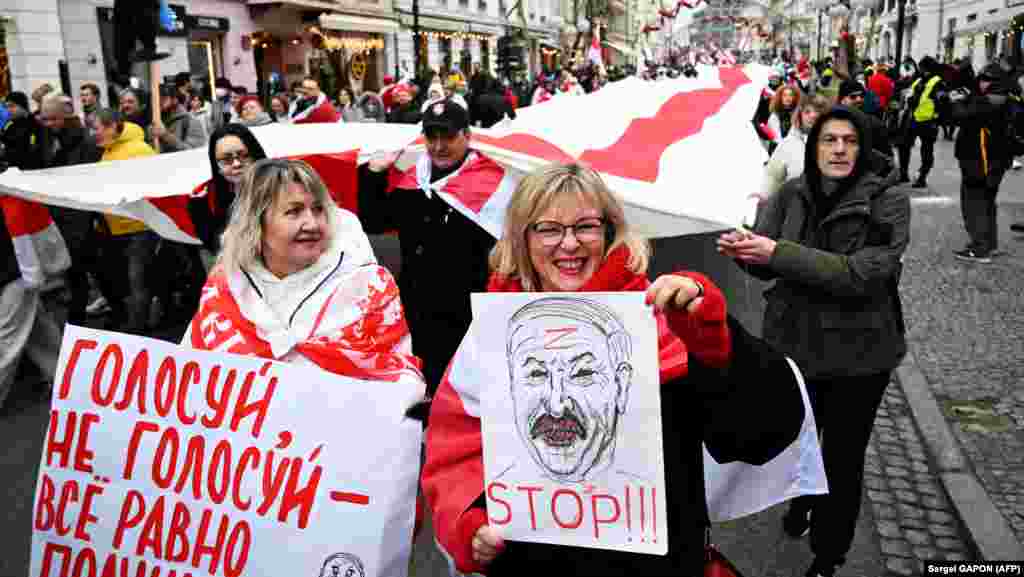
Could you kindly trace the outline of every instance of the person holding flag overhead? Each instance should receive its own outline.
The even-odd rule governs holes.
[[[479,151],[472,149],[468,110],[460,96],[434,102],[423,114],[422,127],[426,151],[412,168],[398,176],[396,187],[389,186],[388,172],[401,153],[393,153],[372,160],[360,170],[359,216],[366,231],[372,234],[398,230],[401,246],[402,272],[398,280],[413,341],[413,352],[424,361],[423,370],[429,393],[433,393],[471,321],[470,293],[485,290],[488,272],[487,260],[496,236],[482,226],[476,213],[466,209],[459,199],[490,197],[505,186],[510,177],[505,169]]]

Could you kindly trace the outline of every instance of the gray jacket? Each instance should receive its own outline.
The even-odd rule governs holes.
[[[160,152],[174,152],[204,147],[207,143],[207,135],[202,123],[194,118],[186,111],[181,109],[164,116],[163,122],[167,135],[160,140]]]
[[[906,352],[905,331],[898,287],[902,266],[902,255],[909,241],[910,205],[906,192],[868,170],[860,170],[852,183],[836,192],[839,196],[831,208],[821,206],[808,180],[821,177],[812,156],[814,147],[810,145],[804,176],[787,182],[759,211],[755,232],[778,241],[768,265],[748,267],[751,274],[776,283],[765,292],[764,338],[799,364],[809,379],[886,373],[898,366]],[[870,151],[869,140],[862,138],[862,150]],[[807,142],[817,141],[813,131]]]

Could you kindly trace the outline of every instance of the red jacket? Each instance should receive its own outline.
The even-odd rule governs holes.
[[[879,99],[880,105],[883,110],[887,108],[890,101],[894,93],[894,83],[885,73],[877,72],[870,76],[867,82],[868,87]]]

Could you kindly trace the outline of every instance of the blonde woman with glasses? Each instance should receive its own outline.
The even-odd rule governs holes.
[[[740,461],[766,463],[797,438],[804,414],[800,391],[787,360],[748,335],[741,326],[727,318],[725,297],[713,281],[698,272],[679,272],[648,281],[649,247],[627,223],[622,202],[595,171],[580,164],[553,165],[531,174],[520,182],[507,208],[504,233],[491,254],[489,292],[643,291],[657,323],[664,446],[651,451],[664,451],[667,489],[668,554],[664,556],[523,542],[506,542],[489,522],[485,507],[479,398],[483,382],[474,382],[473,355],[457,352],[449,367],[460,367],[457,389],[448,370],[431,408],[422,483],[432,514],[436,537],[462,573],[485,572],[490,577],[529,575],[542,569],[545,574],[601,576],[674,576],[703,574],[705,531],[709,524],[703,472],[702,442],[719,462]]]

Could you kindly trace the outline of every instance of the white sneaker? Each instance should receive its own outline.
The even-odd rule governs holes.
[[[1024,167],[1024,162],[1023,164],[1020,160],[1014,159],[1012,162],[1012,168],[1015,170],[1019,170]]]
[[[90,316],[100,316],[104,314],[109,313],[111,309],[106,299],[101,295],[86,307],[86,314]]]

